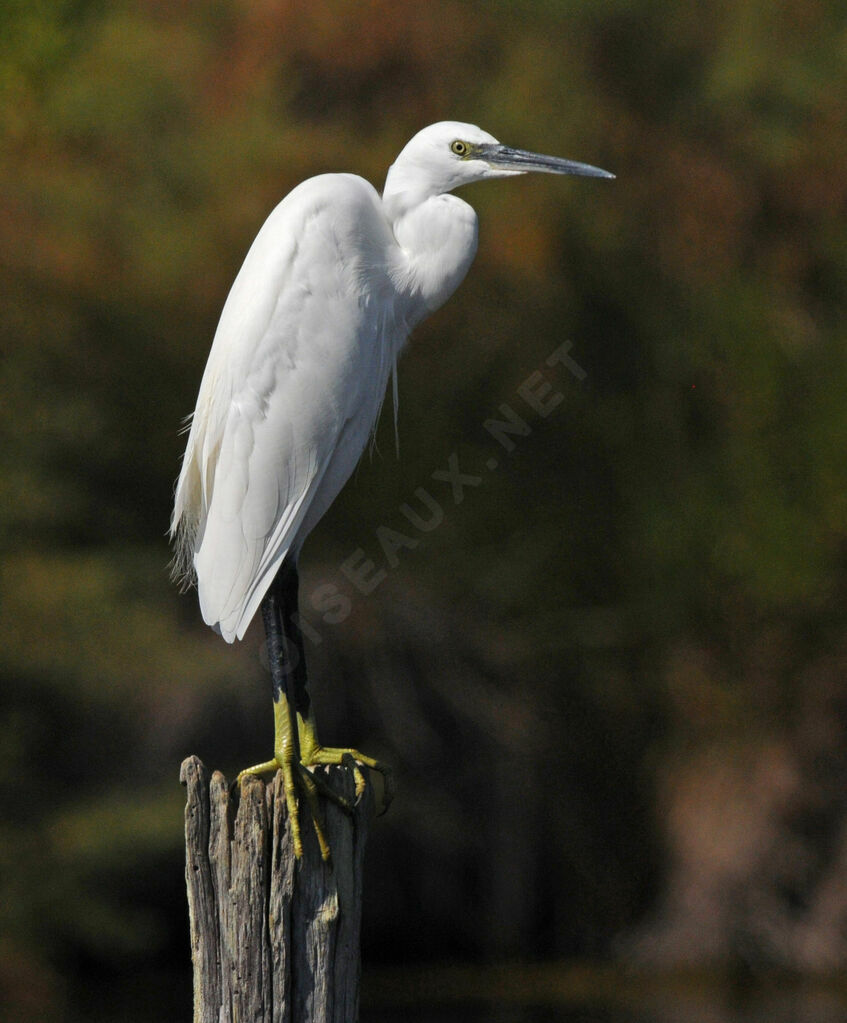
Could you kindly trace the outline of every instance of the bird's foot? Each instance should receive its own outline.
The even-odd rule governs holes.
[[[383,762],[363,754],[354,748],[325,747],[317,743],[311,750],[308,761],[309,766],[342,765],[352,769],[355,786],[355,794],[358,801],[365,789],[365,779],[360,768],[365,767],[380,774],[383,782],[380,803],[379,816],[388,810],[394,796],[393,770]]]
[[[325,747],[318,741],[314,719],[310,716],[304,719],[298,715],[298,736],[302,762],[309,767],[336,765],[343,765],[352,769],[355,786],[355,794],[357,801],[365,791],[365,779],[360,767],[365,767],[380,774],[383,782],[379,814],[385,814],[394,796],[393,772],[390,767],[376,759],[365,755],[353,748]]]
[[[353,812],[353,805],[330,786],[321,776],[314,773],[311,765],[297,760],[283,751],[271,760],[243,769],[236,778],[235,785],[239,786],[244,777],[281,771],[283,775],[283,787],[291,828],[292,841],[296,858],[302,858],[302,838],[299,813],[299,794],[305,796],[322,859],[328,862],[330,858],[330,848],[326,838],[324,817],[320,804],[319,795],[328,798],[348,814]]]
[[[295,737],[290,711],[285,696],[275,702],[275,756],[270,760],[247,768],[239,773],[235,782],[236,787],[245,777],[281,771],[295,855],[299,859],[302,855],[302,840],[298,804],[300,794],[305,797],[322,857],[327,862],[330,858],[330,849],[326,837],[325,825],[319,796],[327,798],[347,813],[354,812],[354,804],[335,791],[316,768],[325,766],[338,765],[350,768],[353,774],[355,799],[359,800],[366,789],[362,766],[378,772],[384,778],[380,814],[385,812],[393,797],[394,790],[391,770],[386,765],[351,748],[324,747],[318,742],[313,718],[297,715],[297,732]]]

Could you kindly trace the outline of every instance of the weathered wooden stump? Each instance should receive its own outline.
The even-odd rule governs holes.
[[[373,814],[373,793],[369,784],[352,816],[323,799],[327,836],[332,854],[331,866],[322,861],[307,811],[302,810],[303,858],[295,860],[281,774],[265,782],[252,776],[242,783],[238,805],[230,798],[227,781],[219,771],[211,774],[197,757],[188,757],[181,766],[180,779],[188,791],[185,811],[186,871],[194,983],[194,1022],[204,1023],[353,1023],[358,1017],[363,862],[367,825]],[[348,767],[329,768],[325,778],[334,789],[354,802],[354,781]]]

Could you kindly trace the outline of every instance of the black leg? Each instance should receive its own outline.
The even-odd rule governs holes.
[[[363,793],[366,784],[359,765],[376,770],[384,776],[383,812],[391,801],[393,790],[390,770],[378,761],[351,748],[331,748],[322,746],[318,741],[308,690],[303,635],[299,627],[298,596],[299,579],[295,559],[285,559],[261,604],[266,633],[274,700],[274,755],[272,759],[245,769],[237,776],[236,785],[246,777],[281,770],[295,853],[298,859],[302,853],[297,794],[298,789],[305,795],[323,859],[328,861],[330,853],[325,837],[319,800],[320,795],[326,796],[348,812],[352,810],[350,802],[335,792],[314,768],[323,765],[343,764],[352,768],[357,798]]]
[[[303,855],[297,793],[299,789],[307,801],[322,858],[327,862],[330,857],[318,797],[323,792],[348,811],[351,807],[327,785],[313,776],[314,755],[319,751],[313,722],[309,713],[310,703],[307,688],[302,634],[297,624],[298,592],[298,576],[295,562],[285,560],[261,604],[266,633],[274,702],[274,755],[272,759],[245,769],[235,778],[238,785],[245,777],[277,770],[281,771],[294,851],[297,858]]]
[[[310,715],[310,697],[308,691],[305,652],[302,633],[299,627],[299,576],[296,561],[286,559],[281,566],[272,585],[277,590],[282,618],[282,626],[286,641],[286,649],[293,688],[293,705],[297,712],[305,719]]]
[[[266,635],[274,703],[278,703],[284,695],[293,714],[307,715],[309,706],[302,635],[293,618],[297,613],[299,579],[295,562],[285,560],[261,604]],[[291,739],[297,761],[300,760],[299,738],[295,717]]]

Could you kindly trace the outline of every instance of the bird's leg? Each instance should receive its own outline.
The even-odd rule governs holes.
[[[319,786],[302,762],[298,727],[295,723],[299,717],[294,669],[297,664],[298,651],[285,627],[287,619],[285,604],[285,564],[262,602],[262,613],[266,631],[273,692],[275,734],[273,759],[246,769],[238,774],[237,783],[246,775],[259,774],[280,769],[283,773],[283,786],[292,832],[292,840],[297,859],[302,856],[302,842],[298,810],[297,787],[302,788],[308,802],[322,858],[328,861],[330,854],[318,798]]]
[[[356,798],[362,797],[365,787],[365,782],[359,764],[381,773],[384,783],[381,812],[385,813],[393,798],[394,791],[392,771],[387,765],[352,748],[325,747],[318,740],[315,719],[307,686],[305,654],[302,633],[299,627],[299,582],[296,563],[292,563],[286,576],[281,579],[282,585],[286,587],[285,605],[290,611],[290,626],[287,631],[297,651],[293,664],[294,689],[297,712],[298,733],[301,763],[307,767],[343,764],[349,765],[353,770]],[[333,798],[331,791],[326,794]]]
[[[392,773],[386,765],[351,748],[323,747],[318,740],[314,715],[308,690],[303,636],[299,627],[298,596],[299,580],[295,561],[285,560],[262,602],[273,688],[275,731],[273,759],[246,769],[237,776],[236,783],[245,776],[281,770],[295,853],[298,858],[302,855],[302,843],[298,811],[297,789],[301,790],[306,797],[323,859],[328,860],[330,855],[318,795],[324,795],[348,812],[353,811],[350,803],[331,788],[320,774],[314,773],[314,767],[338,764],[349,765],[353,771],[356,797],[364,793],[365,783],[360,764],[377,771],[384,777],[383,813],[393,797]]]
[[[316,765],[313,754],[317,744],[313,710],[308,690],[305,652],[302,632],[299,626],[299,579],[296,562],[286,560],[281,567],[274,584],[278,591],[289,671],[287,676],[290,687],[290,704],[294,709],[295,737],[298,765],[309,786],[334,802],[347,812],[352,812],[352,807],[348,801],[333,790],[320,775],[314,774],[310,769]],[[360,794],[357,777],[357,795]]]

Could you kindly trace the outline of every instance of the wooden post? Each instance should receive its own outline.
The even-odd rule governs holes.
[[[302,809],[303,858],[295,860],[280,772],[267,782],[251,776],[242,783],[237,810],[230,799],[227,782],[219,771],[211,774],[197,757],[188,757],[181,766],[180,779],[188,791],[185,812],[186,870],[194,983],[194,1022],[204,1023],[355,1023],[358,1017],[363,860],[367,825],[373,813],[373,793],[369,784],[352,817],[324,798],[326,831],[332,854],[332,867],[322,862],[307,810]],[[350,769],[335,766],[324,775],[332,786],[354,803],[354,783]]]

